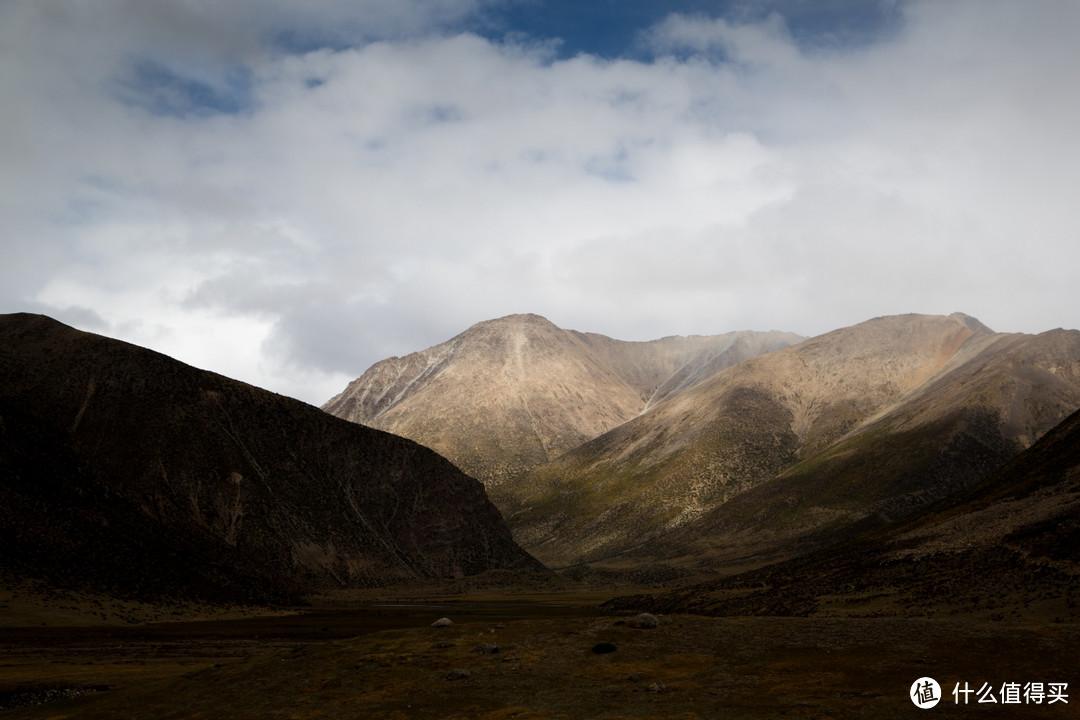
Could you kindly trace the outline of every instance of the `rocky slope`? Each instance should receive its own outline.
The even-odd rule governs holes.
[[[669,337],[649,342],[623,342],[600,335],[561,329],[538,315],[514,315],[477,324],[447,342],[402,358],[390,358],[374,365],[322,408],[336,416],[408,437],[442,454],[470,474],[493,486],[547,461],[635,417],[653,405],[682,392],[724,368],[801,340],[797,335],[775,332],[738,332],[715,336]]]
[[[649,598],[625,598],[611,604],[618,607],[725,615],[763,614],[957,615],[969,618],[1060,620],[1080,616],[1080,415],[1078,411],[997,471],[972,486],[929,506],[925,511],[864,532],[827,548],[724,580]]]
[[[535,567],[537,563],[517,546],[482,486],[443,458],[409,440],[334,418],[311,406],[204,371],[132,345],[75,330],[41,315],[0,315],[0,543],[4,548],[1,571],[136,595],[159,595],[182,589],[194,596],[263,598],[325,587],[378,585],[406,578],[462,576],[493,568]]]
[[[735,365],[658,404],[644,414],[491,492],[521,543],[541,559],[555,565],[624,558],[732,567],[761,563],[830,542],[861,527],[886,522],[973,483],[1008,460],[1080,406],[1080,332],[1058,330],[1035,336],[994,333],[974,319],[959,314],[947,317],[915,315],[879,318]]]

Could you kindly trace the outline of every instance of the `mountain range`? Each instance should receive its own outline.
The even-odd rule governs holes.
[[[273,602],[316,590],[381,586],[404,580],[453,578],[494,569],[580,568],[661,578],[712,577],[708,584],[649,600],[657,609],[796,614],[818,612],[842,592],[916,603],[949,586],[956,606],[992,610],[991,586],[973,579],[948,586],[961,562],[1025,582],[1045,576],[1072,603],[1077,558],[1070,554],[1077,530],[1076,441],[1080,403],[1080,331],[1058,329],[1035,335],[994,332],[973,317],[958,314],[885,316],[808,339],[782,332],[745,332],[633,342],[562,329],[534,314],[484,321],[434,348],[376,363],[321,410],[132,345],[79,331],[40,315],[0,315],[0,575],[127,596]]]
[[[205,371],[142,348],[70,328],[43,315],[0,315],[0,545],[0,573],[137,597],[187,596],[217,600],[268,600],[323,588],[383,585],[402,579],[455,577],[495,568],[535,568],[540,566],[516,544],[481,484],[435,453],[407,439],[335,418],[312,406]]]
[[[778,333],[679,338],[634,344],[559,329],[538,316],[513,316],[480,324],[444,344],[413,355],[376,364],[324,407],[332,413],[387,428],[437,449],[485,479],[489,493],[523,547],[550,566],[665,564],[691,572],[707,568],[742,569],[800,554],[905,515],[975,483],[1026,448],[1080,406],[1080,331],[1055,330],[1037,335],[996,333],[969,315],[909,315],[878,318],[809,339]]]
[[[804,338],[783,332],[735,332],[712,336],[668,337],[648,342],[624,342],[597,334],[562,329],[539,315],[523,314],[478,323],[450,340],[402,358],[394,357],[378,362],[322,407],[338,417],[408,437],[439,452],[490,487],[546,462],[642,414],[651,407],[686,390],[720,370],[760,354],[791,345]]]

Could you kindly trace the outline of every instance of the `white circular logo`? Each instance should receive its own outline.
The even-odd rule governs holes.
[[[922,709],[928,709],[937,705],[941,698],[941,692],[939,684],[933,678],[927,677],[922,677],[914,682],[911,686],[910,695],[912,702],[918,707]]]

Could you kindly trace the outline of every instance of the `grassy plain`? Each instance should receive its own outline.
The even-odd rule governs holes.
[[[289,614],[243,616],[250,608],[222,617],[166,622],[26,625],[0,628],[0,697],[53,698],[50,702],[4,710],[4,719],[221,718],[638,718],[909,717],[918,710],[907,697],[912,682],[925,675],[938,679],[945,697],[933,712],[938,716],[1075,717],[1076,697],[1069,704],[957,706],[951,692],[956,683],[999,688],[1006,682],[1067,682],[1073,690],[1080,688],[1075,650],[1080,640],[1078,624],[1032,621],[1021,624],[959,618],[841,617],[737,617],[667,616],[657,629],[636,629],[627,616],[601,613],[596,607],[619,590],[489,591],[450,595],[437,588],[426,594],[413,587],[410,592],[356,593],[314,598],[312,606]],[[435,629],[430,623],[446,615],[455,624]],[[598,643],[611,643],[614,653],[593,653]],[[84,688],[85,693],[47,693],[64,688]],[[496,645],[498,652],[477,652],[481,644]]]

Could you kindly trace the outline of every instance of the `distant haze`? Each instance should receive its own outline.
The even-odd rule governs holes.
[[[1077,328],[1080,206],[1080,45],[1080,4],[1064,0],[1022,4],[1008,0],[669,3],[541,2],[482,0],[311,2],[248,0],[227,4],[77,1],[0,3],[0,312],[40,312],[314,404],[322,404],[377,361],[431,347],[482,320],[531,311],[565,327],[630,340],[748,330],[783,330],[809,337],[881,314],[967,312],[1001,332]]]

